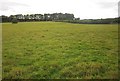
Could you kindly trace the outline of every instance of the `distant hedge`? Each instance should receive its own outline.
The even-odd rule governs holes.
[[[59,20],[55,22],[66,22],[71,23],[84,24],[117,24],[118,23],[119,25],[120,21],[120,16],[119,18],[115,18],[101,19],[91,19],[77,20],[61,20],[63,21]]]

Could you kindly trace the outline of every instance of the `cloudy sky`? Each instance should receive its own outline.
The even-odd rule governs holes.
[[[72,13],[76,16],[74,17],[80,17],[82,19],[90,19],[105,18],[109,18],[118,17],[118,4],[119,0],[0,0],[0,15],[8,15],[6,16],[17,14],[37,14],[52,13],[56,13],[54,12],[60,13],[58,12],[65,13]]]

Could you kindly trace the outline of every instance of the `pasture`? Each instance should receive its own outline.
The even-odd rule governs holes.
[[[59,22],[21,22],[17,24],[5,23],[2,24],[2,28],[3,40],[2,49],[3,69],[2,74],[3,79],[116,79],[118,75],[118,28],[117,24],[75,24]]]

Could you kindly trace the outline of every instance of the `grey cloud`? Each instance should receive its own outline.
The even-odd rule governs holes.
[[[28,5],[20,3],[14,2],[2,1],[0,1],[0,9],[1,11],[5,11],[13,9],[14,7],[21,6],[26,6],[27,8]]]
[[[2,5],[0,8],[1,12],[2,11],[10,10],[11,8],[7,6]]]
[[[98,5],[102,8],[108,8],[106,9],[110,8],[113,8],[117,6],[117,3],[115,2],[99,2]]]
[[[120,18],[120,0],[118,3],[118,15]]]

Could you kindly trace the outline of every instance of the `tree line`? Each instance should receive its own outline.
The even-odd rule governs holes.
[[[29,14],[25,15],[19,14],[15,15],[5,16],[4,15],[0,16],[2,20],[2,22],[13,22],[11,21],[16,19],[20,22],[31,21],[49,21],[62,20],[73,20],[74,18],[74,14],[64,13],[66,14],[60,13],[55,13],[51,14]]]
[[[88,19],[80,20],[80,18],[76,18],[75,19],[74,14],[66,13],[65,14],[61,13],[54,13],[52,14],[29,14],[25,15],[19,14],[15,15],[5,16],[4,15],[0,16],[0,19],[2,19],[2,22],[11,22],[15,23],[20,22],[24,22],[39,21],[48,21],[63,22],[73,23],[82,24],[113,24],[120,23],[120,17],[116,18],[112,18],[100,19]]]

